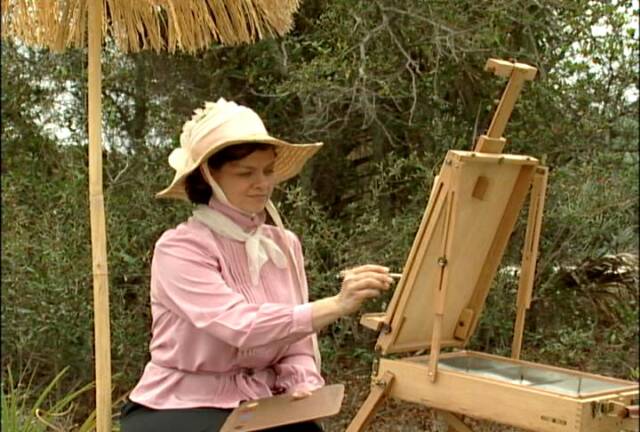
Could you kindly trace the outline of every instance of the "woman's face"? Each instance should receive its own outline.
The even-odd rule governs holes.
[[[273,148],[264,150],[257,150],[242,159],[228,162],[221,167],[212,171],[213,177],[221,188],[232,205],[244,211],[252,214],[261,212],[270,198],[275,184],[274,168],[276,156]]]

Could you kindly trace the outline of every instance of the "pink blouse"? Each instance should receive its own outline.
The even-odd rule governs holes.
[[[129,396],[132,401],[156,409],[206,407],[235,408],[241,401],[267,397],[278,393],[315,389],[325,384],[315,364],[312,342],[311,304],[299,304],[300,295],[289,269],[280,269],[269,260],[262,266],[258,284],[252,287],[244,243],[219,235],[192,217],[186,222],[165,232],[156,244],[151,269],[151,289],[152,333],[150,344],[151,360],[147,363],[141,378]],[[264,215],[251,217],[214,200],[210,206],[234,220],[241,228],[251,231],[264,222]],[[303,258],[300,243],[294,234],[287,231],[294,255],[302,270]],[[265,224],[264,233],[285,250],[284,240],[276,227]],[[307,290],[306,276],[301,274],[302,290]]]

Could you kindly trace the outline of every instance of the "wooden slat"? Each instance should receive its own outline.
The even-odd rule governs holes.
[[[371,313],[365,314],[361,317],[360,322],[361,325],[375,331],[380,331],[386,321],[386,313],[382,312],[383,313]]]
[[[387,333],[382,333],[378,339],[377,345],[381,350],[385,355],[390,345],[394,343],[399,333],[400,324],[405,318],[403,313],[397,315],[396,310],[404,311],[405,308],[419,270],[414,264],[421,262],[428,245],[428,241],[432,236],[445,203],[445,199],[448,192],[449,178],[449,170],[446,162],[438,178],[438,184],[434,185],[435,193],[429,201],[421,229],[418,233],[415,240],[408,260],[404,270],[401,285],[396,289],[392,303],[394,305],[393,316],[391,323],[391,331]]]
[[[448,424],[449,428],[449,432],[473,432],[473,430],[468,426],[459,418],[454,414],[448,411],[441,410],[437,410],[437,414],[442,417],[443,420]]]
[[[472,161],[489,163],[494,164],[521,165],[536,165],[539,163],[538,159],[530,156],[507,154],[494,154],[457,150],[455,151],[450,151],[453,158],[462,162],[467,161]]]
[[[535,277],[535,270],[538,253],[538,248],[541,229],[547,179],[547,175],[548,171],[546,167],[538,167],[535,172],[531,192],[530,202],[527,226],[523,247],[517,299],[517,308],[516,319],[514,327],[514,336],[512,344],[512,357],[516,359],[520,357],[524,327],[526,311],[530,306],[531,299]]]
[[[479,136],[476,144],[475,148],[484,153],[488,153],[495,154],[501,153],[506,144],[506,139],[501,137],[502,138],[493,138],[483,134]]]
[[[440,265],[440,280],[435,294],[435,312],[434,323],[430,348],[431,348],[429,368],[428,376],[433,383],[437,377],[438,360],[440,352],[440,344],[442,337],[442,327],[445,310],[445,303],[449,288],[449,273],[448,258],[451,254],[452,244],[456,226],[455,222],[456,212],[456,191],[459,178],[458,179],[459,170],[453,170],[450,190],[445,207],[444,234],[442,240],[441,251],[441,255],[438,260]]]
[[[416,352],[425,349],[426,345],[424,341],[410,341],[412,342],[400,343],[397,342],[387,348],[386,353],[389,354],[397,353]],[[462,341],[455,339],[441,339],[440,344],[440,348],[462,348],[466,344]]]
[[[347,432],[359,432],[364,431],[375,414],[376,410],[383,401],[385,400],[389,393],[393,384],[394,376],[391,372],[386,372],[379,378],[375,378],[372,384],[371,390],[367,398],[356,414],[346,431]]]
[[[526,73],[525,79],[530,80],[534,79],[537,72],[536,68],[527,64],[508,61],[500,59],[491,58],[487,60],[484,69],[486,71],[491,72],[498,76],[507,78],[511,76],[514,68],[518,68]]]

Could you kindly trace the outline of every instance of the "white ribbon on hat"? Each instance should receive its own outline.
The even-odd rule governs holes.
[[[213,177],[208,167],[208,163],[204,162],[206,163],[201,164],[199,168],[201,173],[206,181],[212,189],[214,195],[220,202],[241,212],[246,213],[246,212],[232,205],[228,200],[224,192]]]
[[[221,213],[210,207],[205,205],[198,205],[193,212],[193,217],[207,226],[213,231],[228,238],[244,243],[248,261],[248,265],[251,281],[254,286],[258,284],[260,272],[263,265],[270,259],[279,268],[283,269],[287,267],[287,261],[286,257],[282,251],[274,241],[264,235],[263,226],[259,226],[253,233],[247,233],[232,220]]]

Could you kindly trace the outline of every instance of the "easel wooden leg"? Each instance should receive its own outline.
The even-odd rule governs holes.
[[[391,372],[386,371],[380,379],[375,379],[371,390],[367,398],[348,427],[346,432],[359,432],[364,431],[374,414],[379,405],[385,400],[389,393],[394,376]]]
[[[448,426],[447,432],[473,432],[459,417],[452,413],[447,411],[437,410],[436,413]]]
[[[535,275],[535,270],[538,253],[538,249],[546,191],[548,172],[547,167],[538,167],[534,175],[532,188],[530,194],[530,202],[527,226],[523,248],[518,291],[516,320],[514,328],[514,336],[512,344],[512,358],[519,359],[521,350],[526,312],[530,306]]]

